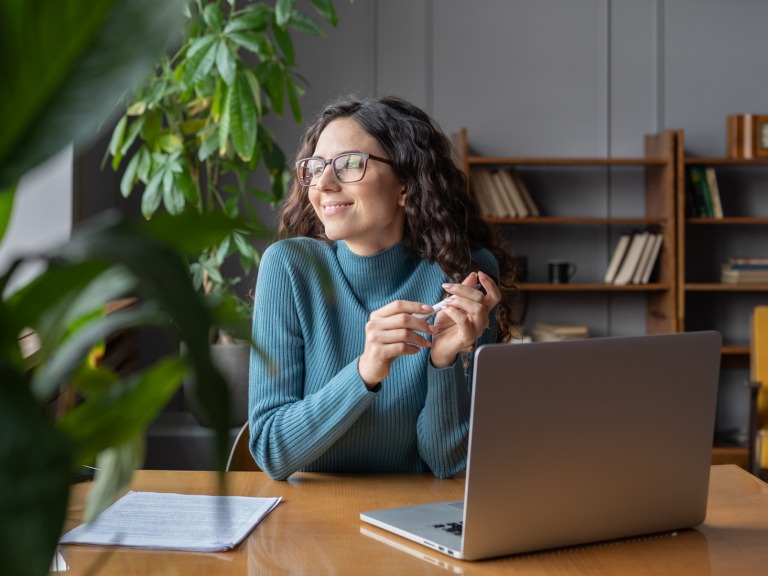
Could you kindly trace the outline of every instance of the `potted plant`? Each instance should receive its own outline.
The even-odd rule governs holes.
[[[140,224],[109,215],[74,232],[71,241],[48,252],[27,258],[46,262],[46,269],[27,285],[10,294],[6,288],[18,263],[0,276],[0,544],[4,572],[11,574],[48,574],[63,523],[73,472],[85,463],[100,467],[85,516],[91,518],[120,492],[141,460],[144,428],[179,386],[184,373],[192,369],[215,407],[217,461],[223,469],[228,446],[226,385],[209,358],[207,343],[210,327],[232,317],[226,302],[214,309],[192,289],[183,257],[231,233],[234,223],[217,215],[186,214]],[[182,0],[68,0],[65,11],[57,0],[9,0],[0,4],[0,77],[6,89],[0,95],[0,111],[5,123],[0,135],[0,240],[10,219],[18,178],[72,141],[77,147],[88,141],[124,91],[132,87],[165,49],[171,30],[181,29]],[[186,358],[170,355],[127,378],[96,361],[102,342],[117,329],[174,323],[192,353]],[[108,301],[138,295],[137,305],[109,315],[102,313]],[[34,353],[22,354],[20,334],[35,335]],[[73,403],[59,401],[75,394],[79,399]],[[142,30],[142,42],[135,42],[136,29]]]
[[[294,8],[294,1],[263,2],[224,0],[197,0],[189,4],[185,39],[175,53],[161,57],[155,73],[126,105],[126,111],[114,128],[108,151],[114,171],[124,166],[120,189],[124,197],[140,190],[142,215],[148,219],[160,212],[178,214],[190,209],[200,213],[218,212],[232,218],[243,217],[247,223],[221,240],[206,246],[189,265],[195,287],[206,295],[235,294],[243,319],[252,316],[249,302],[238,290],[243,275],[224,271],[225,264],[237,264],[245,275],[258,263],[260,256],[252,241],[262,233],[255,203],[276,204],[282,197],[289,177],[285,156],[262,120],[268,115],[284,116],[286,102],[296,123],[302,120],[299,98],[305,88],[302,79],[293,71],[296,65],[291,30],[317,35],[324,34],[314,21]],[[232,425],[242,424],[247,416],[247,374],[249,347],[246,334],[233,334],[218,329],[211,336],[212,353],[220,368],[228,375],[235,398]],[[312,4],[324,20],[335,26],[337,17],[331,0],[312,0]],[[201,423],[210,424],[204,405],[185,387],[190,408]],[[261,167],[267,190],[252,185],[252,175]]]

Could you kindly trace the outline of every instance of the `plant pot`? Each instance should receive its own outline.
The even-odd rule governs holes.
[[[248,420],[248,379],[250,347],[248,343],[238,343],[236,344],[211,344],[210,349],[211,357],[214,364],[219,370],[226,381],[229,389],[231,410],[229,423],[231,427],[240,427]],[[186,406],[200,424],[207,427],[212,427],[212,423],[201,410],[194,393],[195,381],[193,377],[186,377],[183,383]]]

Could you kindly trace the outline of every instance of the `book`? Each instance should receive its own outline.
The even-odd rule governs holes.
[[[504,210],[504,216],[509,217],[518,217],[519,215],[517,208],[512,197],[513,192],[508,187],[506,182],[503,178],[501,169],[490,173],[492,181],[499,199]]]
[[[655,246],[657,234],[652,232],[649,232],[645,243],[633,275],[631,282],[633,284],[641,284],[647,266],[650,261],[651,256]]]
[[[750,159],[754,158],[754,134],[755,130],[753,114],[736,114],[727,116],[727,152],[729,157],[741,159]]]
[[[716,173],[714,167],[705,167],[705,176],[711,202],[713,213],[713,217],[717,219],[722,219],[724,216]]]
[[[730,264],[723,264],[721,268],[721,282],[727,284],[757,284],[768,283],[768,269],[733,269]]]
[[[737,269],[743,267],[768,267],[768,258],[750,257],[730,257],[728,263],[732,268]]]
[[[489,196],[489,192],[486,188],[480,174],[481,170],[474,170],[471,175],[470,181],[473,194],[480,210],[481,216],[490,218],[495,216],[495,207]]]
[[[705,174],[703,168],[698,166],[692,166],[689,171],[690,183],[692,187],[695,210],[693,215],[704,218],[709,218],[713,217],[713,213],[710,194]]]
[[[643,272],[640,284],[648,284],[652,275],[660,254],[663,241],[663,236],[661,233],[657,233],[654,238],[653,247],[650,257]]]
[[[510,174],[514,181],[518,190],[521,194],[531,216],[537,217],[541,215],[541,212],[532,197],[529,190],[522,179],[516,171],[510,169]]]
[[[640,260],[646,242],[649,236],[649,231],[642,231],[633,233],[625,258],[624,258],[613,282],[614,285],[626,285],[631,283],[636,269]]]
[[[518,217],[526,217],[530,215],[530,211],[526,203],[511,174],[506,169],[499,169],[496,174],[506,192],[513,204]]]
[[[580,339],[588,338],[590,334],[587,326],[579,324],[565,322],[561,323],[535,322],[532,333],[534,341],[544,342],[549,341],[558,341]]]
[[[632,235],[628,233],[622,233],[618,239],[604,276],[604,283],[608,284],[612,284],[629,245]]]
[[[502,198],[503,193],[499,191],[495,181],[490,171],[486,169],[480,169],[478,173],[482,187],[489,202],[493,207],[492,212],[493,217],[502,218],[510,216],[514,216],[514,214],[510,214],[509,206],[505,204]]]

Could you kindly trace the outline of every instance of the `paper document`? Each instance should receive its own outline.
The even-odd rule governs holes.
[[[233,496],[214,496],[130,491],[107,509],[92,523],[82,525],[65,534],[59,541],[63,544],[111,545],[160,549],[210,552],[228,550],[239,544],[260,521],[280,502],[281,498],[264,498]]]

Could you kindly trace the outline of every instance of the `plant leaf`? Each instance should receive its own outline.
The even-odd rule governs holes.
[[[170,215],[176,215],[182,213],[186,205],[185,196],[173,172],[168,171],[164,179],[163,194],[163,204]]]
[[[312,4],[320,15],[335,28],[338,24],[338,17],[333,4],[333,0],[311,0]]]
[[[16,189],[16,184],[10,186],[4,190],[0,190],[0,240],[1,242],[9,225],[12,215]]]
[[[219,156],[223,157],[226,153],[231,129],[231,100],[235,91],[235,86],[230,86],[222,85],[223,99],[221,114],[219,121],[218,136],[218,142]]]
[[[134,154],[126,167],[120,183],[120,190],[123,197],[127,198],[132,191],[136,178],[141,157],[139,154]]]
[[[324,37],[325,33],[316,23],[303,13],[294,10],[291,15],[291,18],[288,24],[291,28],[301,32],[320,37]]]
[[[256,142],[258,121],[256,107],[253,101],[250,89],[246,80],[240,75],[230,90],[230,96],[228,100],[228,105],[230,120],[230,129],[234,147],[241,159],[247,161],[252,155]]]
[[[295,0],[277,0],[275,8],[275,15],[277,26],[284,28],[290,19],[294,4],[295,4]]]
[[[118,446],[134,439],[152,422],[178,388],[188,367],[180,357],[170,356],[152,365],[149,369],[129,377],[121,382],[107,394],[87,399],[66,414],[59,423],[59,428],[74,440],[77,451],[75,455],[75,463],[92,463],[99,453],[113,446]]]
[[[282,116],[284,103],[284,90],[285,82],[283,76],[283,70],[279,63],[271,61],[266,61],[261,64],[257,70],[257,77],[259,77],[261,84],[264,87],[272,105],[273,110],[277,116]]]
[[[248,32],[234,32],[227,35],[232,42],[258,55],[265,55],[266,52],[264,48],[266,41],[263,35],[259,34],[259,35]]]
[[[224,34],[229,35],[233,32],[247,31],[252,32],[262,32],[266,31],[270,20],[271,10],[267,5],[259,3],[260,4],[249,4],[244,10],[243,14],[234,18],[227,23],[224,28]]]
[[[302,113],[298,98],[297,88],[289,73],[285,75],[285,76],[289,102],[294,119],[299,125],[302,121]]]
[[[47,575],[65,518],[70,482],[72,448],[65,435],[55,428],[33,397],[23,374],[12,368],[3,357],[0,361],[0,452],[0,530],[3,572],[9,574]]]
[[[148,219],[156,212],[160,205],[162,200],[162,191],[160,187],[164,173],[163,168],[159,168],[150,178],[145,188],[141,201],[141,211],[143,216]]]
[[[167,322],[167,315],[161,312],[156,305],[144,303],[122,311],[100,317],[84,326],[58,345],[54,356],[37,370],[33,376],[31,386],[36,397],[42,400],[49,398],[57,389],[66,384],[66,381],[79,365],[92,347],[109,335],[119,330],[144,325],[158,325]]]
[[[72,142],[78,147],[92,140],[122,94],[150,72],[158,56],[181,30],[183,0],[170,0],[158,3],[153,0],[69,0],[63,10],[60,0],[39,0],[35,2],[8,1],[0,2],[0,56],[3,70],[3,88],[0,92],[0,115],[3,119],[3,128],[0,132],[0,189],[6,188],[30,169]],[[141,42],[136,41],[136,30],[141,30]]]
[[[223,80],[230,86],[234,82],[237,70],[237,62],[227,42],[223,40],[219,40],[216,55],[216,63],[217,69]]]
[[[278,21],[273,23],[272,31],[276,43],[282,52],[288,66],[295,66],[295,54],[292,40],[290,35],[284,25],[280,25]]]
[[[189,210],[180,215],[172,216],[165,214],[159,214],[151,220],[143,223],[143,229],[146,234],[179,252],[186,255],[198,254],[210,246],[217,244],[230,233],[234,230],[247,226],[246,222],[241,219],[232,219],[219,212],[210,212],[202,214]]]
[[[195,86],[207,75],[215,64],[217,48],[217,36],[209,35],[201,38],[196,41],[189,50],[187,59],[182,72],[182,79],[185,84],[189,86]]]
[[[112,165],[112,169],[116,171],[118,168],[123,155],[122,148],[127,122],[126,116],[122,116],[116,125],[112,133],[109,145],[108,146],[109,153],[113,156]]]
[[[121,154],[126,154],[135,141],[138,135],[143,128],[144,123],[146,119],[146,116],[140,116],[133,121],[128,128],[122,145],[119,150]]]
[[[203,17],[206,24],[218,32],[222,29],[223,21],[223,17],[220,6],[215,3],[208,3],[203,10]]]
[[[259,81],[251,68],[244,70],[244,75],[250,89],[252,98],[256,108],[257,117],[261,119],[262,115],[261,93]]]
[[[133,476],[134,470],[138,469],[143,465],[145,449],[143,436],[139,434],[117,447],[112,447],[100,452],[96,460],[96,466],[97,470],[92,487],[86,498],[84,521],[91,522],[103,511],[113,503],[122,490],[128,486]]]

